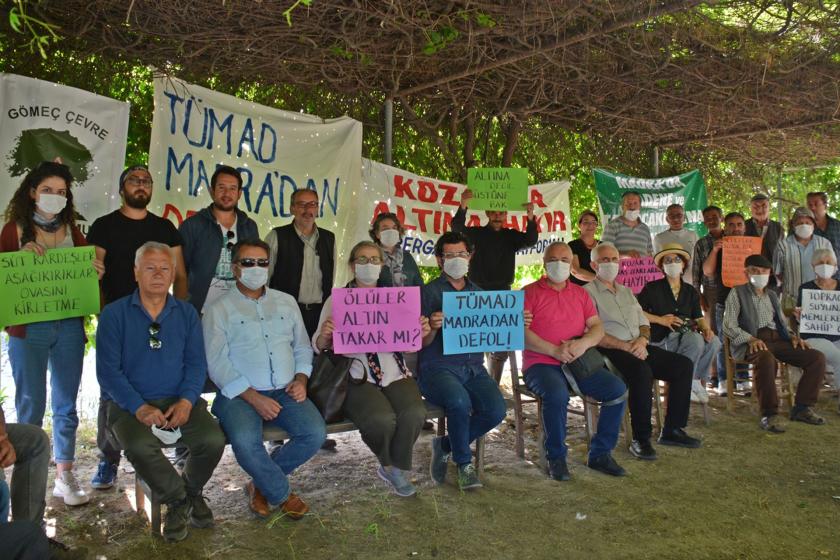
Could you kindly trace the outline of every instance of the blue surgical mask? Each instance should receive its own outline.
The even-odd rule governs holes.
[[[265,267],[254,266],[249,268],[242,268],[241,271],[240,280],[249,290],[259,290],[267,283],[268,277],[268,269]]]

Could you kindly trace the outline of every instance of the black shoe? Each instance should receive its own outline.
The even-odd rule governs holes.
[[[336,440],[328,438],[326,438],[321,447],[322,450],[335,451],[336,449],[337,444]]]
[[[567,481],[571,478],[565,459],[561,457],[553,460],[548,460],[549,474],[552,479],[556,481]]]
[[[590,458],[587,464],[588,467],[592,469],[609,475],[618,477],[626,475],[626,472],[614,459],[609,452],[595,458]]]
[[[663,431],[658,440],[658,444],[690,448],[699,448],[701,445],[701,440],[691,437],[682,428],[678,428],[668,432]]]
[[[190,453],[188,448],[184,446],[185,447],[177,447],[172,461],[173,466],[180,471],[183,471],[186,465],[187,460],[189,457]]]
[[[644,440],[633,440],[629,448],[630,454],[639,459],[651,461],[657,459],[656,451],[652,446],[649,439]]]
[[[214,526],[214,521],[213,514],[206,502],[206,499],[200,494],[194,496],[188,495],[187,498],[191,508],[190,515],[190,523],[193,527],[200,528],[210,528]]]
[[[176,542],[184,540],[188,534],[188,522],[190,515],[190,502],[186,497],[184,499],[172,502],[168,504],[164,522],[163,534],[164,538],[167,542]]]

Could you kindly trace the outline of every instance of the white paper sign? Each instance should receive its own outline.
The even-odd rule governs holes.
[[[800,334],[840,335],[840,291],[818,290],[804,289],[802,293],[802,303],[800,323]]]

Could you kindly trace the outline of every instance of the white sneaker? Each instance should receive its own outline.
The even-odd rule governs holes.
[[[53,496],[63,498],[65,504],[71,506],[76,506],[88,503],[90,498],[81,487],[75,477],[73,471],[63,471],[60,476],[56,476]]]
[[[747,393],[751,392],[752,389],[751,384],[749,381],[738,381],[737,383],[736,390],[739,392]]]
[[[702,381],[698,379],[693,379],[692,386],[691,401],[697,403],[704,404],[708,402],[709,396],[706,390]]]
[[[721,381],[716,389],[716,392],[719,397],[723,397],[727,396],[727,385],[725,380]]]

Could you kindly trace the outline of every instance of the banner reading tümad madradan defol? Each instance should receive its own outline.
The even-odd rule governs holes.
[[[4,209],[27,173],[42,161],[59,159],[69,167],[76,181],[73,192],[75,207],[80,216],[79,223],[85,233],[90,222],[120,206],[117,181],[124,165],[129,114],[129,104],[82,90],[45,81],[12,74],[2,73],[0,79],[0,209]]]
[[[672,204],[681,204],[684,208],[686,216],[685,228],[694,231],[700,237],[706,236],[707,231],[703,223],[702,211],[707,205],[706,187],[702,175],[697,169],[678,176],[648,179],[630,177],[602,169],[594,168],[593,172],[604,223],[622,214],[621,204],[623,193],[630,191],[638,192],[642,196],[641,219],[650,229],[653,235],[670,228],[665,219],[667,207]]]

